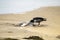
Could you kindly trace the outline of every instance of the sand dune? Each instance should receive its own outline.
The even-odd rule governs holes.
[[[27,37],[35,35],[36,37],[36,35],[41,37],[46,40],[60,40],[60,39],[56,38],[57,35],[60,35],[60,17],[59,19],[60,15],[60,7],[56,7],[58,6],[54,7],[43,7],[32,11],[26,12],[24,13],[26,14],[4,14],[2,15],[1,13],[0,18],[0,37],[5,38],[9,38],[7,37],[11,38],[15,38],[23,40],[23,39],[20,38]],[[31,26],[23,27],[14,27],[16,26],[10,24],[14,24],[17,24],[21,22],[29,21],[30,20],[34,17],[38,17],[36,16],[41,17],[43,17],[47,19],[47,21],[46,22],[42,22],[40,27],[29,27]],[[11,23],[9,24],[6,23]]]

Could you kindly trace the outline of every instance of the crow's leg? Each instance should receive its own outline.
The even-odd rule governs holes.
[[[39,21],[38,26],[40,26],[40,22]]]
[[[37,26],[33,23],[32,24],[33,26]]]

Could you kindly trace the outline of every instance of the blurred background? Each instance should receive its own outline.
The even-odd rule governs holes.
[[[7,14],[12,13],[19,13],[23,12],[30,11],[37,9],[41,7],[56,6],[60,6],[60,0],[0,0],[0,14],[4,14],[9,13]]]

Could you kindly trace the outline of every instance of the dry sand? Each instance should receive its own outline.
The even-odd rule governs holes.
[[[59,19],[60,15],[60,7],[56,7],[58,6],[54,7],[45,7],[34,10],[33,11],[25,12],[25,14],[4,14],[2,15],[1,13],[0,18],[0,38],[16,38],[21,40],[25,40],[23,39],[21,38],[32,36],[39,36],[43,38],[45,40],[60,40],[60,39],[56,38],[57,35],[60,35],[60,17]],[[34,17],[38,17],[36,16],[41,17],[47,18],[47,21],[43,22],[42,22],[40,27],[34,27],[30,26],[24,27],[18,27],[11,24],[17,24],[21,22],[29,21],[30,20]]]

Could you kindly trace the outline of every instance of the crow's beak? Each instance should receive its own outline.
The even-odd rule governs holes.
[[[44,17],[44,21],[47,21],[46,17],[45,19]]]

